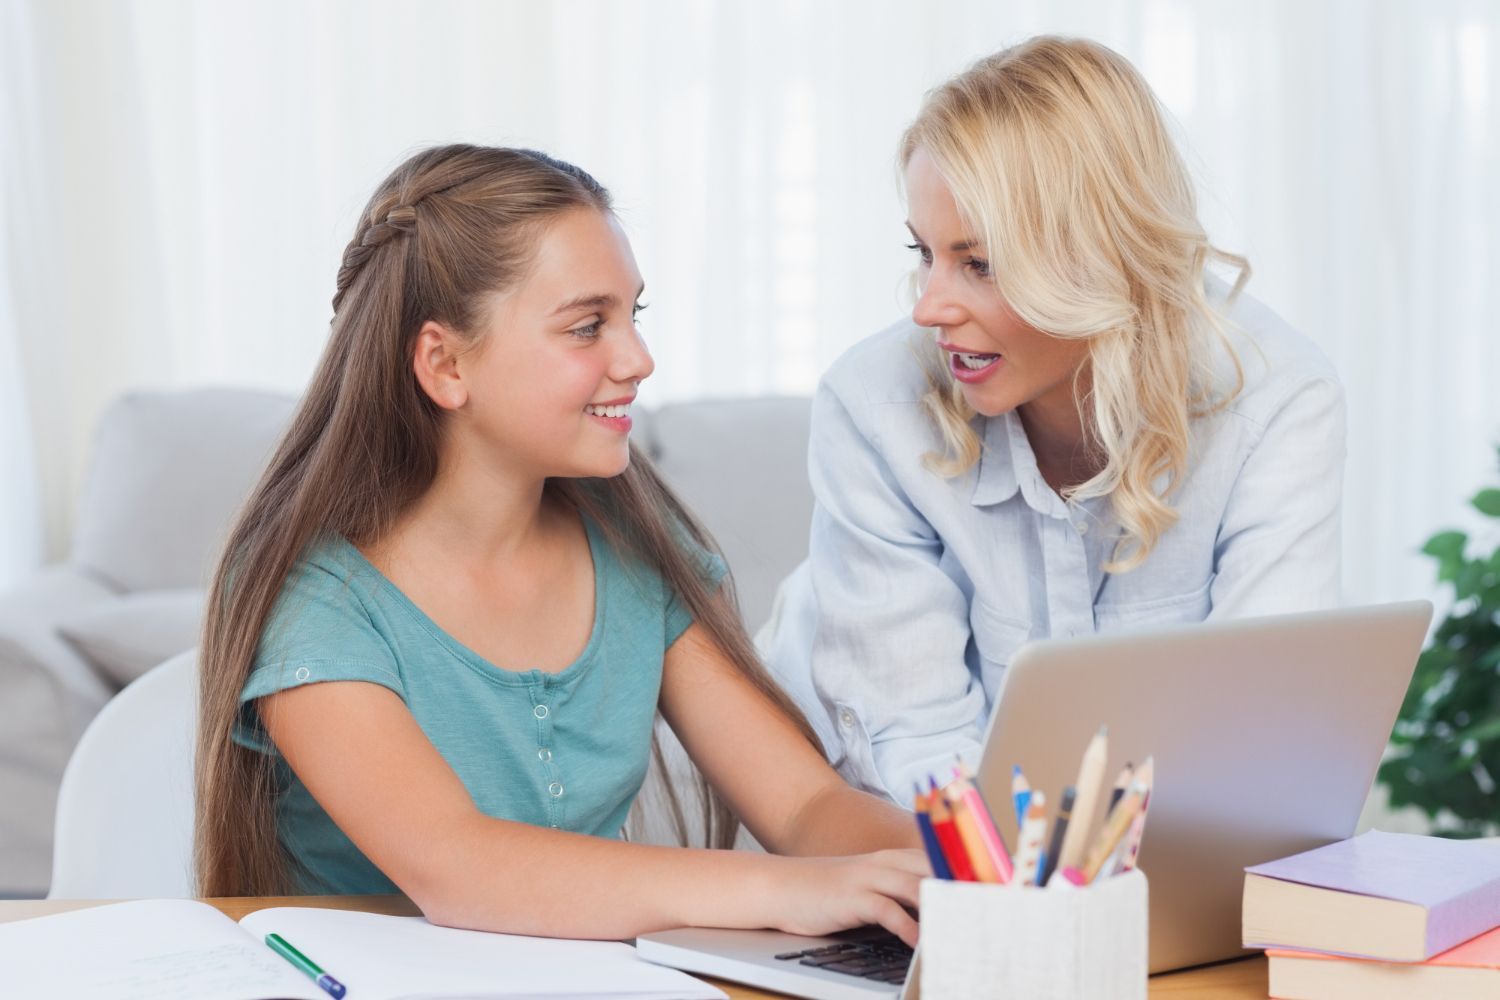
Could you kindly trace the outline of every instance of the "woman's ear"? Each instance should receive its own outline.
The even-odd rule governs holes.
[[[466,345],[464,341],[457,333],[441,323],[430,320],[423,324],[416,339],[413,360],[413,369],[418,382],[426,393],[440,408],[454,410],[461,408],[468,402],[467,387],[458,369],[457,360]]]

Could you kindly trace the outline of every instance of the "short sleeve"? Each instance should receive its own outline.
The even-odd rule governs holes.
[[[684,536],[684,542],[689,556],[699,569],[701,577],[710,590],[718,590],[728,571],[727,564],[721,556],[708,550]],[[667,602],[665,610],[665,648],[670,648],[694,621],[691,611],[668,582],[664,581],[667,593]]]
[[[252,703],[258,698],[307,684],[332,681],[364,681],[387,687],[405,700],[406,694],[394,653],[373,622],[350,575],[335,563],[317,559],[300,561],[288,577],[264,629],[251,672],[240,694],[241,713],[234,735],[235,742],[264,753],[273,750]]]

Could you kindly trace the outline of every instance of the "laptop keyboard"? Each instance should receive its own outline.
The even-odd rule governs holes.
[[[844,939],[834,944],[798,951],[775,954],[774,959],[781,961],[796,961],[800,964],[894,985],[904,983],[914,952],[894,935],[882,928],[871,927],[842,932],[830,936]]]

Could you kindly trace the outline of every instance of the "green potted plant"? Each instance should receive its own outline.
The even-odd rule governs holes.
[[[1391,739],[1391,748],[1378,773],[1378,780],[1388,788],[1391,807],[1416,806],[1434,821],[1434,834],[1467,838],[1493,834],[1500,825],[1500,670],[1500,546],[1489,552],[1476,552],[1467,533],[1451,529],[1432,536],[1421,550],[1436,561],[1439,582],[1453,586],[1452,608],[1420,656]],[[1471,500],[1474,507],[1489,518],[1500,518],[1500,489],[1483,489]]]

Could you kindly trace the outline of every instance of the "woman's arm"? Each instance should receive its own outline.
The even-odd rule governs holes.
[[[1337,606],[1339,600],[1342,488],[1346,433],[1344,394],[1333,376],[1307,378],[1295,385],[1268,419],[1261,436],[1239,471],[1223,515],[1216,545],[1211,618],[1269,615]]]
[[[956,753],[976,761],[987,713],[984,688],[965,663],[966,648],[971,639],[969,598],[941,564],[946,546],[934,525],[918,510],[887,457],[881,431],[896,436],[900,428],[874,425],[881,420],[919,419],[919,414],[908,406],[891,407],[863,401],[861,384],[868,371],[831,372],[814,397],[809,452],[809,477],[816,500],[810,535],[809,572],[816,609],[810,668],[812,684],[829,714],[845,763],[841,768],[856,785],[909,803],[914,783],[950,771]],[[914,430],[899,439],[918,458],[922,435]],[[969,503],[968,493],[956,494],[954,502]]]
[[[820,860],[630,844],[496,819],[479,812],[463,785],[394,692],[367,682],[330,682],[305,685],[259,699],[257,705],[268,734],[315,799],[358,848],[437,924],[542,936],[621,939],[672,926],[773,927],[798,933],[820,934],[865,923],[880,923],[913,944],[917,926],[901,905],[914,906],[925,861],[909,851]]]

